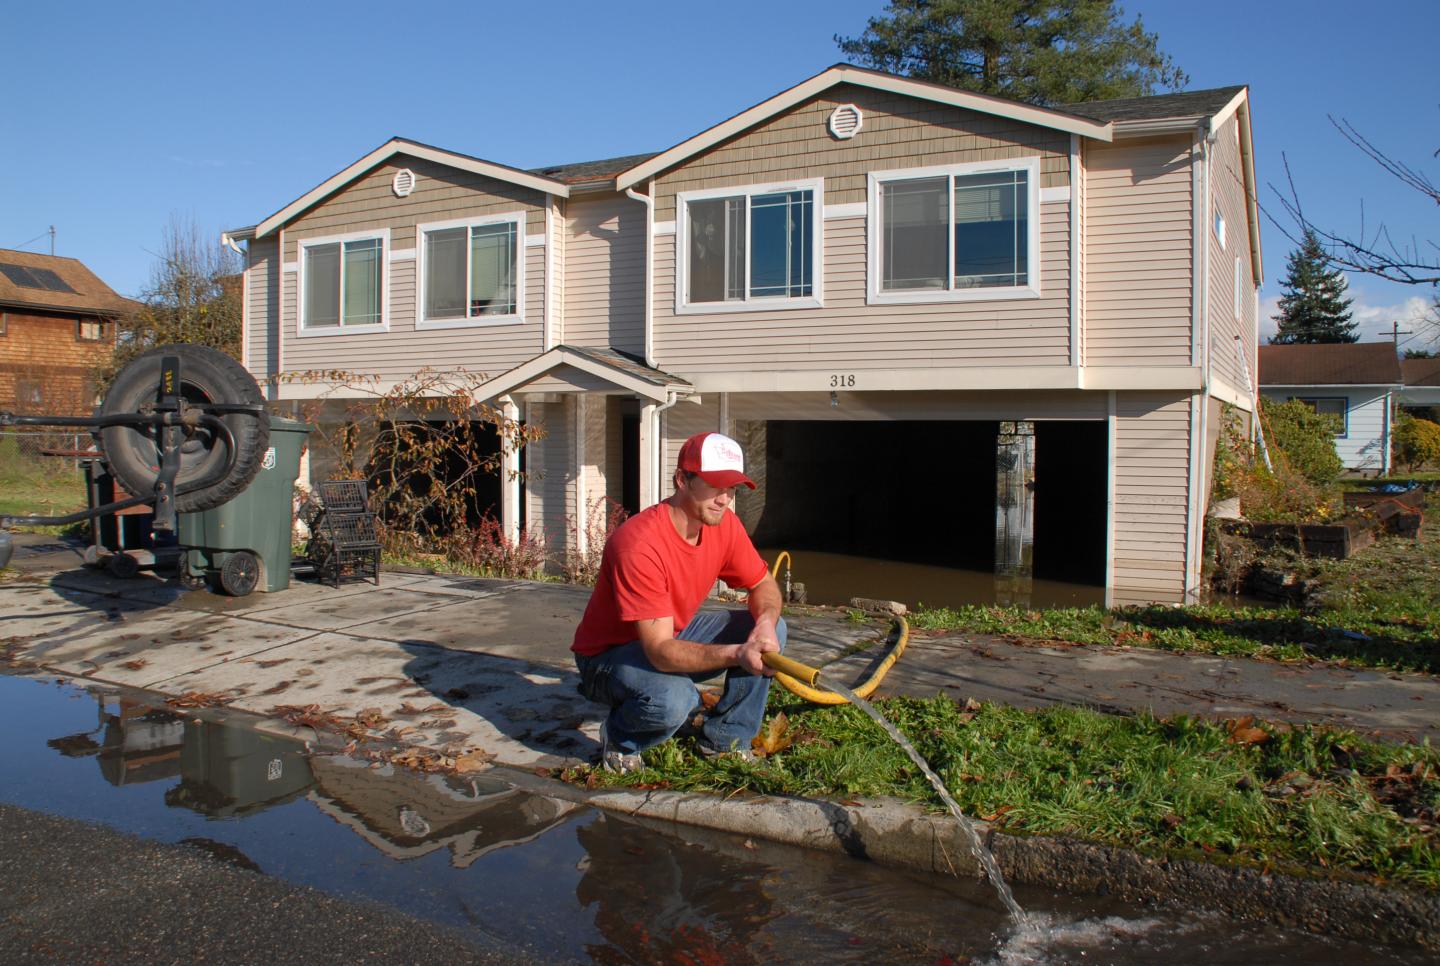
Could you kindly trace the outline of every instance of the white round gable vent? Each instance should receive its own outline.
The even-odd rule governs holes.
[[[394,176],[392,183],[392,190],[397,197],[406,197],[414,190],[416,179],[414,173],[408,169],[400,169]]]
[[[863,122],[863,115],[859,108],[852,104],[847,104],[836,107],[829,116],[828,127],[832,135],[838,139],[849,139],[854,137],[861,129]]]

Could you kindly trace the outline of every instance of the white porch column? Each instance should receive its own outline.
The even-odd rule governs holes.
[[[588,518],[586,483],[586,455],[585,439],[587,431],[586,417],[587,397],[582,391],[574,396],[575,426],[575,504],[576,508],[575,549],[582,559],[588,551]]]
[[[657,405],[653,402],[647,402],[641,405],[639,423],[639,508],[643,510],[659,502],[659,496],[657,492],[659,468],[657,463],[659,430],[657,414]]]
[[[518,433],[502,433],[501,482],[501,519],[504,536],[513,543],[519,540],[519,530],[521,490],[519,476],[519,453],[513,448]],[[520,418],[519,408],[508,395],[501,399],[502,413],[507,425],[518,428],[517,424]]]

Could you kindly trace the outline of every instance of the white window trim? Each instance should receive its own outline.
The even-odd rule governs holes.
[[[478,328],[522,324],[525,320],[526,255],[529,237],[526,233],[528,214],[525,210],[417,224],[415,231],[415,250],[417,254],[416,303],[415,310],[416,328],[423,330]],[[503,223],[514,223],[516,236],[516,310],[513,314],[491,315],[476,318],[431,320],[425,318],[427,278],[427,258],[423,236],[429,231],[490,225]],[[469,284],[467,260],[467,285]]]
[[[391,251],[390,230],[383,228],[319,237],[301,239],[297,241],[296,335],[301,338],[326,337],[384,332],[389,331],[390,315],[390,293],[389,262]],[[356,325],[307,328],[305,322],[306,249],[313,246],[342,243],[342,299],[343,295],[343,242],[374,240],[381,241],[380,263],[381,279],[381,320],[380,324]],[[343,300],[341,311],[343,320]]]
[[[824,178],[800,180],[761,185],[749,185],[681,192],[676,194],[675,246],[676,256],[675,279],[675,315],[724,314],[740,312],[781,311],[823,307],[824,231]],[[812,295],[807,297],[769,297],[751,298],[749,294],[750,245],[747,237],[745,299],[691,304],[686,301],[688,286],[688,204],[693,201],[776,193],[806,190],[812,191],[812,237],[814,241],[812,257]]]
[[[868,174],[867,215],[867,304],[908,304],[1033,299],[1042,297],[1040,241],[1041,237],[1040,158],[1033,157],[962,163],[953,165],[874,171]],[[943,176],[970,175],[998,171],[1023,171],[1027,172],[1028,216],[1027,262],[1030,282],[1023,286],[889,292],[881,291],[882,254],[880,249],[883,227],[880,210],[880,186],[888,182]],[[950,281],[953,285],[953,254],[947,254]],[[953,231],[947,231],[947,241],[953,238]]]

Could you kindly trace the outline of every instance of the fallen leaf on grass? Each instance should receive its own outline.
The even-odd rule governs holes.
[[[993,813],[987,814],[979,814],[978,817],[982,820],[988,822],[993,822],[1014,808],[1007,805],[998,807]]]
[[[752,747],[755,752],[763,756],[773,755],[791,746],[792,739],[788,733],[789,721],[783,711],[773,717],[766,728],[752,740]]]
[[[1225,726],[1229,736],[1227,740],[1232,744],[1249,745],[1261,744],[1269,740],[1271,736],[1268,732],[1254,725],[1254,715],[1248,715],[1238,719],[1226,720]]]

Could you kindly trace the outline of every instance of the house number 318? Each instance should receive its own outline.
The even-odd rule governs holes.
[[[829,385],[831,388],[854,387],[856,383],[856,378],[854,374],[850,374],[836,373],[829,376]]]

